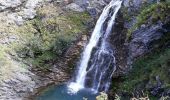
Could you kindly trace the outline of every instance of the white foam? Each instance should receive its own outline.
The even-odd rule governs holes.
[[[103,11],[97,22],[91,37],[89,42],[86,47],[81,58],[79,67],[75,82],[71,82],[68,86],[70,92],[75,93],[76,93],[80,90],[84,88],[86,76],[88,72],[87,67],[88,69],[88,64],[92,54],[93,48],[96,47],[99,42],[100,38],[104,35],[104,38],[101,39],[103,39],[102,42],[101,50],[105,52],[108,52],[105,45],[106,45],[106,41],[110,33],[111,33],[112,27],[114,24],[114,23],[117,13],[121,6],[122,1],[120,0],[112,0],[103,10]],[[98,85],[94,84],[94,87],[98,86],[96,87],[98,88],[94,88],[93,87],[94,91],[98,91],[99,88],[101,84],[103,74],[100,75],[100,79],[99,81],[95,81],[95,77],[93,82],[99,82]],[[109,21],[108,22],[107,27],[106,29],[104,33],[103,31],[103,27],[105,23],[109,17],[111,17]],[[111,16],[110,14],[110,10],[114,11],[114,12]],[[102,72],[97,71],[100,73]],[[91,67],[93,67],[92,65]],[[94,74],[96,74],[95,72]]]
[[[78,91],[84,88],[83,86],[74,82],[72,82],[67,86],[68,88],[68,93],[73,94],[77,93]]]

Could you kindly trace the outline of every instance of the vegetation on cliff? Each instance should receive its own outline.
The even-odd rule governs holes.
[[[154,49],[150,49],[149,53],[143,55],[139,58],[136,58],[132,65],[132,69],[124,76],[119,77],[113,80],[112,90],[117,93],[123,98],[124,96],[129,98],[130,100],[130,97],[139,97],[143,95],[147,95],[148,94],[150,99],[153,100],[158,100],[158,98],[162,97],[161,100],[169,100],[169,97],[168,98],[170,88],[170,78],[169,80],[170,74],[169,66],[170,64],[170,50],[168,46],[169,44],[170,36],[169,32],[164,32],[161,38],[161,39],[156,40],[156,39],[148,44],[151,48],[153,47]],[[166,1],[161,1],[163,2],[147,4],[147,6],[141,6],[141,8],[134,12],[133,11],[128,13],[127,9],[125,7],[121,10],[123,11],[124,18],[130,25],[128,27],[127,39],[130,40],[127,42],[130,42],[134,37],[131,39],[132,35],[134,35],[135,31],[141,29],[142,31],[138,31],[138,33],[146,31],[144,29],[150,29],[155,25],[163,25],[163,27],[167,24],[169,28],[169,22],[170,2]],[[139,46],[136,47],[139,49],[143,49],[139,47],[144,44],[141,43],[143,42],[138,41],[139,38],[139,40],[143,37],[135,37],[136,40],[135,43],[139,42],[139,45]],[[155,33],[156,35],[156,31],[154,31]],[[144,34],[142,35],[146,35],[148,34]],[[141,27],[143,27],[143,30],[142,29]],[[149,27],[147,28],[144,27]]]
[[[128,75],[120,79],[122,81],[118,84],[118,88],[114,88],[115,90],[119,92],[128,93],[131,95],[137,93],[140,95],[141,92],[143,91],[148,94],[154,96],[159,96],[166,95],[166,93],[164,94],[162,93],[169,90],[170,88],[170,78],[169,80],[170,73],[169,69],[170,61],[170,49],[166,49],[164,50],[159,50],[154,52],[139,59],[134,62],[132,70],[130,71]],[[154,90],[154,88],[159,88],[156,90]],[[117,87],[116,83],[114,87]],[[161,86],[158,86],[159,85]],[[154,94],[151,94],[152,93]]]
[[[60,8],[52,6],[52,8],[49,4],[49,6],[45,6],[41,8],[39,8],[37,14],[36,18],[32,20],[27,22],[24,26],[19,29],[19,33],[21,33],[20,37],[23,41],[21,45],[17,48],[16,49],[17,52],[19,57],[20,57],[29,63],[36,67],[39,67],[44,69],[49,67],[48,64],[55,61],[60,57],[61,57],[71,43],[76,40],[76,39],[81,33],[85,32],[86,27],[85,22],[86,24],[89,18],[90,18],[88,14],[85,12],[81,13],[73,12],[63,12]]]
[[[166,2],[154,3],[149,5],[145,7],[142,7],[139,14],[137,14],[136,21],[136,23],[129,29],[128,30],[127,38],[129,39],[131,37],[132,33],[133,32],[141,27],[141,25],[145,25],[150,26],[159,22],[166,23],[169,16],[170,8],[170,2],[164,1]],[[127,19],[130,17],[125,18],[128,20],[129,20],[131,19]],[[136,15],[134,12],[132,15],[134,14],[136,17]]]
[[[23,25],[19,25],[19,26],[14,23],[11,24],[9,19],[8,16],[4,16],[3,13],[0,14],[1,18],[3,15],[3,20],[1,19],[0,21],[7,20],[6,22],[1,22],[0,25],[1,26],[0,33],[0,53],[1,51],[0,57],[0,81],[2,80],[1,79],[5,79],[10,76],[13,72],[13,70],[21,68],[28,68],[28,66],[41,68],[41,69],[45,70],[49,68],[51,63],[52,64],[62,57],[62,56],[66,51],[66,50],[77,38],[81,34],[86,32],[87,25],[85,24],[89,21],[90,17],[88,13],[84,12],[80,13],[81,12],[65,11],[61,9],[62,8],[49,3],[49,4],[44,5],[36,10],[37,12],[37,16],[33,19],[26,21]],[[15,64],[18,67],[14,67]],[[17,64],[15,62],[16,60]]]

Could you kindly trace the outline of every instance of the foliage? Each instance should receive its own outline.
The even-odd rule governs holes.
[[[149,81],[153,85],[157,83],[156,78],[158,75],[160,79],[164,84],[164,87],[167,88],[169,88],[170,86],[169,72],[168,71],[170,63],[170,49],[166,49],[166,50],[155,51],[155,52],[138,60],[134,62],[133,67],[133,68],[129,73],[128,75],[123,78],[123,82],[119,83],[119,87],[118,91],[128,92],[129,93],[133,93],[135,89],[136,90],[143,90],[143,88],[146,92],[148,90],[145,90],[146,86],[148,83]]]
[[[81,13],[77,13],[73,12],[63,13],[59,8],[55,7],[50,7],[49,10],[47,6],[43,7],[38,10],[36,18],[30,21],[26,22],[24,26],[19,28],[20,38],[23,41],[19,47],[15,48],[18,54],[18,56],[24,59],[36,67],[48,68],[48,66],[50,62],[54,62],[56,59],[60,58],[72,42],[76,40],[76,38],[78,35],[86,30],[86,26],[85,24],[88,20],[90,18],[88,14],[85,12]]]
[[[142,25],[145,24],[149,25],[149,26],[158,22],[158,21],[165,22],[167,21],[165,20],[169,17],[166,16],[169,16],[170,8],[170,3],[168,2],[162,2],[158,3],[152,4],[150,6],[146,7],[141,10],[140,14],[138,14],[136,19],[137,21],[133,26],[132,28],[128,30],[127,38],[130,38],[132,33],[133,32],[137,29]]]

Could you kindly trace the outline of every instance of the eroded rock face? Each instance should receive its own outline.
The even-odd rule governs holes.
[[[86,10],[94,17],[94,14],[96,16],[99,12],[100,14],[103,9],[105,5],[106,6],[111,0],[74,0],[74,3],[78,5],[83,9]]]
[[[67,10],[73,10],[71,11],[82,12],[86,10],[84,9],[75,3],[70,3],[72,4],[68,4],[66,7]]]
[[[137,30],[133,33],[132,38],[132,39],[129,46],[130,54],[133,57],[131,58],[135,58],[145,54],[149,52],[153,49],[153,44],[151,43],[155,43],[154,42],[159,40],[164,34],[164,33],[168,31],[168,29],[161,27],[164,25],[160,24],[156,24],[158,25],[148,26],[150,27],[144,27]]]
[[[156,0],[124,0],[123,5],[126,7],[131,8],[129,9],[139,10],[139,8],[143,5],[141,4],[146,4],[158,1]]]
[[[42,2],[45,2],[42,0],[1,0],[0,3],[0,12],[4,12],[4,14],[8,14],[7,15],[9,19],[7,19],[12,21],[10,22],[16,23],[18,25],[22,25],[25,20],[34,18],[36,15],[36,8],[39,7]],[[7,13],[5,13],[6,11]]]
[[[23,3],[19,0],[1,0],[0,3],[0,11],[1,11],[7,8],[12,7],[16,7],[22,4]]]
[[[33,71],[31,68],[33,66],[25,64],[21,61],[15,59],[21,59],[19,58],[13,59],[13,57],[17,55],[13,51],[11,45],[13,46],[13,44],[11,43],[17,42],[21,42],[20,40],[20,36],[18,36],[18,27],[20,27],[27,20],[32,19],[35,17],[36,13],[36,8],[45,3],[49,2],[51,0],[45,0],[47,1],[41,0],[0,0],[0,27],[1,25],[0,34],[0,45],[1,49],[0,50],[1,54],[3,53],[5,54],[0,57],[0,100],[23,100],[27,99],[28,95],[32,94],[32,93],[36,92],[39,87],[45,86],[51,83],[55,83],[55,79],[60,81],[56,82],[56,84],[57,84],[66,80],[64,79],[68,79],[68,74],[64,73],[62,69],[58,69],[55,65],[50,69],[52,73],[45,73],[40,70]],[[4,52],[5,50],[1,52],[1,50],[7,47],[10,49],[8,53]],[[27,68],[26,68],[22,66],[27,66]]]
[[[127,29],[124,26],[124,21],[121,11],[120,11],[117,16],[115,24],[113,27],[113,29],[112,33],[110,37],[110,41],[112,45],[115,50],[116,64],[117,69],[113,76],[113,77],[117,77],[121,75],[122,75],[127,72],[129,68],[128,63],[128,49],[127,49],[128,47],[125,42]]]
[[[23,96],[24,97],[27,95],[24,93],[28,92],[27,93],[31,92],[30,93],[34,91],[32,90],[36,87],[35,83],[30,76],[34,77],[33,76],[35,75],[32,75],[32,73],[28,71],[29,72],[22,72],[22,73],[18,71],[13,73],[13,77],[10,78],[12,79],[5,79],[4,81],[0,82],[1,83],[0,86],[0,99],[3,100],[23,100]]]

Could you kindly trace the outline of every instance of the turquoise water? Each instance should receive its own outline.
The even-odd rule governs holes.
[[[43,92],[40,96],[35,99],[38,100],[85,100],[82,98],[87,98],[87,100],[95,100],[97,94],[95,94],[91,91],[87,89],[82,90],[75,94],[70,93],[67,91],[69,91],[66,85],[61,85],[59,86],[55,86],[51,87],[46,91]]]

